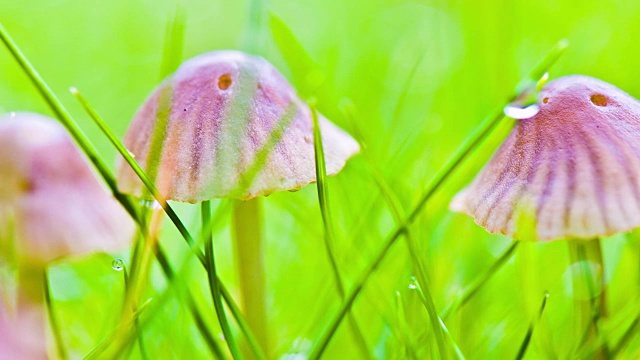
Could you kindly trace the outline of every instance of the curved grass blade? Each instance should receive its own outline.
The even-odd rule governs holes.
[[[159,195],[156,199],[162,206],[161,197],[158,191],[146,175],[137,162],[102,119],[89,104],[87,100],[74,88],[72,92],[93,120],[97,124],[114,146],[136,173],[151,192]],[[219,278],[218,281],[223,298],[231,310],[234,318],[240,327],[244,335],[249,339],[255,339],[235,301]],[[206,269],[207,263],[203,253],[202,253],[186,228],[176,214],[174,224],[178,229],[183,238],[189,245],[193,252],[198,258],[200,262]],[[249,341],[255,356],[259,358],[263,358],[264,352],[258,347],[256,347],[257,343]],[[165,199],[164,202],[173,213]],[[194,316],[199,317],[199,314],[193,314]],[[166,269],[163,267],[167,276]]]
[[[51,329],[54,336],[58,358],[63,360],[69,358],[61,335],[59,323],[53,306],[49,279],[47,270],[45,268],[44,275],[44,292],[46,308],[48,315]]]
[[[421,294],[427,296],[423,303],[429,315],[433,332],[435,336],[439,353],[442,358],[447,358],[448,354],[446,349],[444,336],[441,325],[442,321],[438,316],[430,289],[426,268],[418,255],[418,247],[411,233],[410,227],[405,234],[407,246],[416,272],[418,276],[418,283],[426,292]],[[392,191],[374,160],[367,151],[362,151],[369,164],[376,182],[386,202],[392,213],[397,225],[401,225],[404,214],[399,200]],[[363,134],[353,116],[353,109],[349,106],[344,106],[343,111],[344,115],[350,122],[355,130],[356,136],[363,149],[365,147]]]
[[[183,50],[184,35],[186,20],[186,13],[182,0],[175,0],[175,6],[173,15],[169,21],[167,21],[167,26],[165,32],[165,37],[162,61],[160,71],[160,81],[168,75],[174,72],[177,68],[179,66]]]
[[[202,233],[202,237],[205,244],[205,256],[207,260],[207,270],[208,280],[215,311],[225,339],[231,354],[234,359],[242,359],[240,351],[231,331],[221,300],[220,287],[218,282],[215,261],[215,255],[213,245],[213,239],[210,231],[203,231],[206,229],[211,229],[211,216],[210,201],[203,201],[201,205]]]
[[[444,334],[447,339],[449,344],[454,351],[458,360],[464,360],[465,358],[462,352],[448,330],[442,319],[436,315],[436,317],[443,334]],[[420,285],[419,281],[414,281],[415,290],[417,291],[420,296],[421,301],[427,309],[433,306],[433,301],[427,297],[429,295],[424,293]],[[441,352],[441,356],[443,355]],[[428,315],[432,316],[431,314]]]
[[[513,241],[512,243],[481,277],[478,278],[470,285],[465,288],[463,293],[458,300],[454,302],[441,313],[441,318],[446,319],[453,312],[467,303],[487,282],[497,271],[501,269],[504,264],[509,260],[520,243],[519,241]]]
[[[4,27],[0,21],[0,38],[24,72],[29,78],[62,125],[67,129],[80,148],[89,159],[101,176],[111,191],[113,195],[122,205],[129,214],[137,221],[137,214],[134,206],[127,197],[118,191],[116,181],[105,162],[99,157],[97,152],[86,136],[71,117],[69,113],[25,56]]]
[[[527,350],[534,331],[537,324],[540,320],[544,311],[549,295],[547,292],[544,296],[539,310],[538,315],[531,323],[523,341],[516,356],[516,359],[519,360],[523,359],[525,354]]]
[[[342,305],[317,343],[311,354],[310,359],[318,359],[323,353],[347,312],[363,288],[368,279],[380,265],[389,250],[395,243],[399,237],[407,232],[407,228],[412,224],[421,213],[428,201],[462,162],[492,131],[504,117],[503,110],[504,106],[501,106],[494,115],[486,119],[471,136],[467,138],[454,154],[435,175],[428,184],[424,193],[406,220],[393,231],[372,261],[365,269]],[[541,77],[546,73],[548,68],[557,60],[567,47],[567,42],[563,40],[558,44],[532,72],[530,76],[525,79],[527,82],[536,84]],[[509,99],[507,104],[512,102],[517,95]]]
[[[330,210],[325,158],[321,132],[319,124],[317,111],[313,103],[309,103],[309,106],[313,122],[314,144],[314,152],[316,172],[318,199],[324,227],[324,238],[325,246],[330,262],[333,274],[341,299],[344,300],[345,294],[344,285],[338,267],[333,246],[335,239]],[[358,324],[352,312],[348,314],[350,326],[357,345],[366,359],[371,357],[366,341]]]
[[[90,351],[84,358],[86,360],[94,359],[99,357],[111,344],[111,342],[116,336],[118,332],[133,326],[134,322],[138,320],[140,316],[149,306],[153,301],[152,297],[140,305],[137,310],[129,320],[129,324],[120,324],[115,328],[106,336],[95,346]]]
[[[277,46],[284,58],[292,73],[294,82],[298,90],[305,90],[300,95],[303,97],[309,97],[313,95],[317,95],[324,83],[324,76],[320,70],[320,67],[307,52],[284,21],[274,14],[270,12],[269,17],[269,25]]]

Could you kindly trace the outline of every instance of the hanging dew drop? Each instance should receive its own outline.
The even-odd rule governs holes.
[[[120,258],[115,258],[112,263],[112,268],[117,271],[122,271],[124,268],[124,260]]]

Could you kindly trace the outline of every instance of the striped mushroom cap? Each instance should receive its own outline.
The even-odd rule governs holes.
[[[219,51],[205,54],[188,60],[153,92],[136,114],[124,138],[125,145],[167,199],[193,203],[214,198],[230,197],[244,200],[282,190],[296,190],[316,181],[311,113],[282,75],[265,60],[236,51]],[[350,157],[359,151],[359,145],[350,136],[323,117],[319,116],[328,174],[333,175],[340,171]],[[140,181],[127,164],[120,160],[118,178],[121,191],[149,198]]]
[[[11,115],[0,116],[0,254],[14,247],[5,241],[12,241],[20,257],[40,262],[46,262],[61,257],[100,251],[113,251],[126,247],[134,233],[134,225],[126,213],[98,181],[85,159],[71,139],[65,129],[54,120],[40,115],[28,113],[15,113]]]
[[[490,232],[510,235],[515,238],[547,241],[566,238],[590,238],[628,231],[640,225],[640,102],[612,85],[591,77],[574,75],[560,78],[547,84],[540,92],[540,111],[531,118],[519,121],[510,135],[471,184],[454,198],[451,208],[474,216],[475,222]]]

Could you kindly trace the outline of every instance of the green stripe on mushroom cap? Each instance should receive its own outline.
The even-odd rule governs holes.
[[[184,63],[175,73],[156,89],[137,112],[123,142],[167,199],[193,203],[214,198],[229,197],[244,200],[282,190],[297,190],[316,180],[315,173],[312,121],[310,112],[283,76],[265,60],[236,51],[217,51],[198,56]],[[350,157],[359,151],[358,143],[343,131],[322,117],[320,121],[327,164],[327,173],[333,175],[340,171]],[[124,162],[120,162],[118,176],[121,189],[134,195],[149,198],[138,178]]]
[[[640,225],[640,103],[628,94],[612,85],[590,77],[575,75],[560,78],[547,84],[540,92],[539,101],[540,111],[533,117],[519,121],[510,135],[490,161],[468,187],[458,194],[452,203],[452,208],[470,215],[489,232],[505,234],[518,238],[531,238],[544,241],[569,238],[592,238],[632,230]],[[530,237],[525,232],[533,233]]]

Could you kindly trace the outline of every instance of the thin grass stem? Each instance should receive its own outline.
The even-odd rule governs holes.
[[[186,25],[186,13],[182,0],[175,0],[175,6],[173,10],[173,14],[167,22],[161,67],[160,68],[160,81],[168,75],[174,72],[177,68],[179,66],[183,51],[184,33]]]
[[[317,111],[314,105],[310,101],[309,108],[312,116],[314,139],[314,152],[316,173],[318,198],[324,229],[324,238],[325,248],[330,261],[332,272],[342,301],[345,295],[345,288],[338,267],[333,246],[335,239],[330,209],[325,158],[321,132],[319,124]],[[355,317],[350,310],[348,317],[353,336],[358,347],[365,358],[371,358],[371,354],[365,339]]]
[[[318,359],[323,353],[347,312],[363,288],[368,279],[380,265],[388,252],[400,236],[406,233],[407,229],[417,218],[421,213],[428,201],[454,171],[483,140],[488,136],[504,117],[503,110],[504,106],[501,106],[494,115],[486,119],[478,128],[458,149],[454,154],[435,175],[428,184],[425,191],[407,219],[393,231],[369,265],[365,269],[340,308],[329,324],[312,351],[310,359]],[[567,47],[567,42],[563,40],[558,44],[532,72],[526,80],[531,83],[532,79],[536,82],[545,74],[547,70],[559,57]],[[507,103],[511,103],[517,95],[511,97]]]
[[[163,208],[171,220],[200,262],[205,269],[207,265],[204,255],[197,246],[192,237],[184,225],[165,200],[161,201],[162,198],[155,187],[150,181],[138,163],[97,113],[80,93],[77,89],[73,88],[72,92],[79,101],[83,107],[111,142],[112,144],[139,177],[152,194],[157,194],[156,200],[162,205],[164,204]],[[222,295],[229,308],[234,310],[232,314],[244,335],[249,341],[252,350],[255,356],[259,358],[264,358],[264,351],[256,346],[255,337],[248,326],[246,326],[246,322],[235,301],[219,278],[218,279]],[[196,319],[201,318],[201,314],[193,314]],[[172,279],[166,272],[167,268],[163,268],[168,279]],[[145,224],[140,226],[144,228]],[[208,336],[204,333],[203,336]]]
[[[128,197],[118,191],[115,179],[104,162],[98,155],[94,148],[73,120],[68,112],[49,87],[24,55],[1,23],[0,24],[0,38],[15,59],[60,121],[68,130],[79,146],[95,167],[109,188],[116,199],[139,225],[142,230],[144,225],[140,220],[134,205]],[[125,158],[134,170],[138,169],[137,175],[141,177],[141,181],[147,180],[146,186],[151,192],[155,188],[141,170],[139,166],[105,124],[103,131]],[[156,197],[171,220],[187,243],[193,243],[193,239],[184,225],[175,213],[162,198]],[[234,301],[227,291],[223,291],[224,298],[230,308],[238,309]],[[240,326],[244,334],[248,339],[254,338],[247,326]],[[244,323],[241,313],[238,311],[233,314],[238,323]],[[91,107],[81,101],[87,110],[91,110],[89,114],[95,114],[94,120],[100,119]],[[205,265],[204,256],[200,252],[196,252],[202,264]],[[221,289],[225,290],[224,285],[220,283]],[[216,348],[211,348],[212,352],[216,352]],[[260,357],[259,350],[255,355]],[[200,314],[193,315],[201,318]],[[209,342],[210,347],[214,343]]]
[[[43,278],[44,282],[44,296],[51,329],[53,334],[56,345],[56,349],[58,358],[63,360],[68,358],[68,355],[60,329],[59,322],[55,312],[52,299],[49,279],[47,270],[44,268],[44,274]]]
[[[197,305],[190,292],[187,289],[184,293],[187,305],[202,336],[211,352],[213,356],[220,359],[224,358],[222,350],[216,341],[208,326],[206,321],[201,314],[203,313],[198,309]],[[174,284],[175,274],[166,256],[165,252],[161,247],[159,243],[156,243],[154,250],[155,255],[159,264],[167,278],[170,284]]]
[[[205,256],[207,260],[207,271],[209,286],[216,314],[221,328],[231,354],[234,359],[241,359],[242,355],[234,338],[225,313],[221,300],[220,288],[217,279],[215,256],[211,231],[211,212],[210,201],[202,201],[201,206],[202,235],[205,246]]]
[[[462,352],[445,325],[441,318],[436,315],[435,317],[437,321],[444,336],[456,355],[457,360],[464,360],[465,358]],[[433,306],[433,300],[423,290],[418,280],[413,284],[420,297],[421,302],[423,303],[424,307],[428,309]],[[443,345],[443,350],[447,350],[446,349]],[[441,356],[445,356],[444,355],[441,351]],[[430,317],[433,315],[429,312]],[[433,311],[435,312],[435,308]]]
[[[143,360],[149,359],[144,345],[144,341],[137,317],[134,321],[134,328],[137,334],[138,344],[140,355]],[[124,301],[125,305],[129,295],[127,289],[129,289],[129,273],[128,268],[123,261],[121,272],[122,270],[125,292],[125,296]],[[137,310],[137,306],[133,306],[132,311],[135,313]],[[135,247],[134,254],[138,251],[138,247]]]
[[[523,359],[529,346],[532,336],[537,324],[540,320],[544,311],[549,295],[548,293],[545,293],[537,316],[531,323],[516,356],[516,359],[519,360]]]
[[[506,262],[510,259],[520,243],[519,241],[513,241],[511,245],[506,249],[490,267],[487,271],[465,288],[462,294],[458,300],[454,302],[448,307],[444,309],[440,315],[442,319],[447,319],[449,315],[459,308],[465,305],[493,276],[496,272],[502,268]]]

